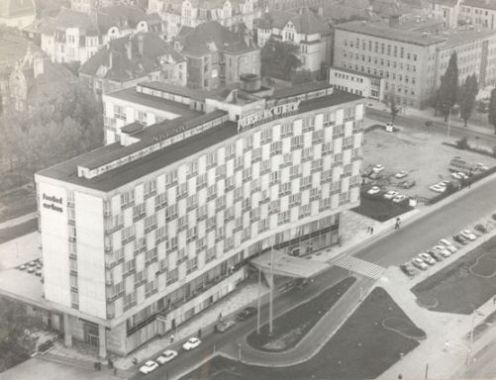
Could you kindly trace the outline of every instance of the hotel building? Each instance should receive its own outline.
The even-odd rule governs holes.
[[[274,92],[271,97],[263,98],[238,90],[231,90],[225,97],[205,98],[205,111],[197,116],[185,116],[151,125],[135,124],[122,130],[120,140],[37,173],[36,178],[44,268],[44,296],[54,310],[62,315],[65,343],[70,346],[73,338],[97,347],[102,358],[109,352],[120,355],[127,354],[156,336],[166,334],[236,288],[248,275],[248,262],[272,247],[287,253],[302,255],[338,243],[340,213],[359,204],[360,171],[362,155],[364,105],[362,97],[335,90],[328,83],[315,82]],[[165,90],[154,89],[154,97],[163,98],[171,95]]]

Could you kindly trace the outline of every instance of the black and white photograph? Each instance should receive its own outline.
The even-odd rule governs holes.
[[[0,380],[421,380],[496,379],[496,0],[0,0]]]

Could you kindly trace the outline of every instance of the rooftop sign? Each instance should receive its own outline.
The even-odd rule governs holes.
[[[292,102],[274,106],[270,108],[252,113],[243,117],[238,120],[238,130],[241,130],[247,127],[264,120],[271,119],[277,117],[281,117],[290,113],[297,112],[299,108],[300,100]]]

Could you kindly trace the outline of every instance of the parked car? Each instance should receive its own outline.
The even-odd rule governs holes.
[[[452,172],[451,175],[451,177],[455,179],[460,180],[462,179],[462,177],[459,172]]]
[[[27,271],[29,273],[34,273],[36,271],[36,267],[34,266],[28,266]]]
[[[438,251],[433,249],[426,252],[436,261],[439,262],[443,260],[444,258],[444,256]]]
[[[430,265],[434,265],[436,262],[436,260],[430,255],[424,252],[419,254],[418,254],[417,258],[418,257],[428,264]]]
[[[446,239],[442,239],[439,241],[442,246],[446,247],[446,249],[452,253],[456,252],[457,250],[457,249],[451,242]]]
[[[36,269],[36,271],[34,272],[36,276],[41,277],[42,273],[41,269]]]
[[[372,170],[376,173],[379,173],[384,170],[384,166],[381,164],[376,164],[373,168]]]
[[[435,192],[442,193],[446,191],[446,186],[438,185],[440,184],[436,184],[429,187],[430,190]]]
[[[496,221],[496,213],[491,215],[492,219]]]
[[[157,362],[162,365],[172,360],[179,355],[177,351],[168,349],[169,350],[166,350],[158,357],[156,359]]]
[[[17,268],[20,270],[26,270],[27,268],[28,267],[24,264],[21,265]]]
[[[197,347],[201,344],[201,340],[199,338],[195,337],[190,337],[182,346],[184,350],[189,351]]]
[[[481,171],[485,171],[489,170],[489,167],[488,166],[484,164],[479,162],[479,163],[476,164],[476,169]]]
[[[236,318],[238,321],[242,321],[245,320],[249,318],[257,313],[257,309],[254,307],[247,307],[237,314]]]
[[[233,320],[225,320],[227,321],[222,321],[218,323],[215,327],[215,331],[221,333],[226,331],[235,325],[235,321]]]
[[[401,179],[407,176],[408,174],[409,173],[405,170],[402,170],[400,171],[395,174],[395,178],[400,179]]]
[[[413,180],[409,179],[411,180],[405,180],[398,183],[398,187],[405,189],[408,189],[413,187],[414,185],[415,187],[416,182],[417,181]]]
[[[444,257],[448,257],[452,254],[451,253],[445,246],[441,245],[434,245],[436,246],[432,247],[432,251],[436,252],[440,254]]]
[[[484,234],[488,232],[488,231],[485,226],[482,225],[482,224],[478,224],[474,226],[474,230],[478,231],[479,233]]]
[[[464,236],[460,234],[457,234],[453,236],[453,240],[458,243],[464,245],[468,243],[468,239],[464,237]]]
[[[426,270],[428,267],[428,265],[421,259],[417,257],[416,257],[411,260],[412,264],[419,269],[424,270]]]
[[[159,366],[155,361],[151,360],[149,360],[143,365],[139,368],[139,372],[140,372],[143,374],[148,374],[156,370]]]
[[[367,194],[372,195],[378,194],[380,192],[380,188],[378,186],[374,186],[370,188],[367,192]]]
[[[387,191],[384,195],[384,198],[388,199],[392,199],[399,195],[400,195],[399,192],[392,190]]]
[[[400,268],[407,276],[412,277],[417,273],[416,271],[411,264],[407,263],[400,265]]]
[[[467,229],[463,230],[460,233],[462,236],[471,241],[473,241],[477,239],[477,236],[471,231]]]
[[[398,195],[391,200],[396,203],[400,203],[406,200],[406,196],[401,194],[399,195]]]

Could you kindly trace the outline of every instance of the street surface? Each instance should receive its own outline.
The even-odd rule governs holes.
[[[494,196],[496,189],[496,178],[478,187],[467,191],[461,198],[445,205],[436,211],[404,227],[390,235],[373,243],[357,252],[355,256],[385,267],[403,263],[419,252],[430,247],[441,238],[449,236],[470,225],[484,215],[495,209]],[[182,352],[174,361],[163,367],[145,377],[149,379],[163,379],[172,378],[195,367],[212,353],[220,348],[229,344],[236,338],[244,335],[256,327],[256,318],[254,317],[249,320],[238,324],[231,330],[223,334],[215,334],[204,338],[203,344],[195,351],[187,353]],[[277,298],[275,304],[275,315],[280,313],[335,283],[346,276],[348,272],[333,266],[329,271],[321,275],[311,284],[303,290],[289,292]],[[263,320],[267,320],[267,308],[265,307]]]

